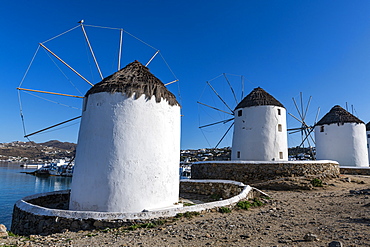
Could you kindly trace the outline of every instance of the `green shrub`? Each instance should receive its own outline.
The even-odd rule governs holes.
[[[240,201],[237,203],[237,207],[239,207],[241,209],[247,210],[251,207],[257,207],[262,206],[265,204],[258,199],[256,198],[252,201],[254,202],[246,201]]]
[[[177,213],[175,216],[175,218],[180,218],[184,216],[183,213]]]
[[[184,213],[184,216],[187,218],[192,218],[193,216],[197,216],[201,214],[198,212],[191,211],[193,212],[188,211]]]
[[[224,213],[231,213],[231,209],[227,207],[220,207],[219,210],[219,212]]]
[[[152,223],[157,226],[164,225],[165,224],[165,220],[157,220]]]
[[[140,226],[140,225],[135,224],[130,226],[126,229],[131,230],[135,230],[141,227]]]
[[[248,201],[240,201],[237,203],[237,207],[239,207],[241,209],[247,210],[253,205]]]
[[[321,180],[317,178],[313,178],[315,179],[311,180],[311,184],[315,187],[323,187],[322,180]]]
[[[256,198],[254,198],[254,200],[252,204],[253,207],[257,207],[262,206],[265,204]]]
[[[153,228],[156,226],[154,224],[150,222],[151,223],[145,223],[138,226],[141,228]]]

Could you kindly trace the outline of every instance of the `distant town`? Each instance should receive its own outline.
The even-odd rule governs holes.
[[[0,161],[35,163],[42,163],[53,162],[58,159],[64,159],[67,161],[72,159],[75,155],[76,143],[62,142],[54,140],[43,143],[15,141],[10,143],[0,143]],[[181,150],[180,155],[180,161],[184,163],[190,163],[202,161],[217,161],[230,160],[231,154],[231,147],[225,147],[223,148],[211,148],[195,149]],[[308,148],[293,147],[295,148],[289,148],[289,155],[291,159],[303,160],[304,159],[312,159],[312,154],[310,154],[316,150]]]

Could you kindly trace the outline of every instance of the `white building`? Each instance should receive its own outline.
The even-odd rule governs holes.
[[[369,161],[369,165],[370,163],[370,123],[369,121],[366,125],[366,129],[367,143],[368,155]]]
[[[323,160],[334,160],[338,162],[341,167],[369,167],[366,133],[365,123],[338,105],[336,105],[316,124],[315,129],[316,151],[316,158]]]
[[[71,187],[70,210],[117,212],[130,213],[169,207],[173,207],[178,201],[179,197],[180,112],[180,107],[175,97],[164,85],[160,80],[150,73],[148,68],[135,61],[97,84],[88,91],[85,96],[76,154],[74,173]]]
[[[234,111],[234,129],[232,147],[231,160],[250,161],[271,161],[288,160],[287,136],[286,117],[286,110],[281,103],[260,87],[256,88],[237,105]]]

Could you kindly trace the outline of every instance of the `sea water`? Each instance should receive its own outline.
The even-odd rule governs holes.
[[[33,171],[37,168],[22,168],[20,163],[2,162],[0,160],[0,224],[3,224],[10,230],[12,214],[14,205],[16,202],[24,197],[39,193],[70,189],[72,177],[50,176],[36,176],[24,173]],[[180,179],[187,179],[190,177],[184,177],[180,176]]]
[[[51,176],[43,177],[31,175],[21,172],[31,172],[37,169],[33,168],[22,168],[20,163],[14,163],[0,162],[0,224],[4,224],[10,231],[12,213],[14,205],[17,201],[23,198],[23,197],[39,193],[69,189],[70,189],[71,177]]]

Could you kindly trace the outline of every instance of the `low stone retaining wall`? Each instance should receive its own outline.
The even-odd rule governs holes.
[[[359,175],[370,175],[370,167],[363,167],[365,168],[359,167],[340,167],[340,173],[342,174]]]
[[[340,173],[339,170],[339,164],[335,161],[327,161],[323,160],[321,161],[275,161],[267,162],[245,161],[235,162],[237,161],[221,161],[197,162],[192,165],[191,170],[192,178],[197,179],[223,179],[239,181],[248,184],[263,181],[272,180],[285,177],[319,176],[322,178],[329,178],[338,177]]]
[[[217,195],[222,198],[226,199],[241,193],[244,187],[239,185],[242,184],[238,182],[221,180],[219,182],[210,180],[197,180],[194,184],[193,180],[186,180],[180,183],[180,191],[183,193],[191,193],[205,195]]]
[[[205,180],[183,180],[180,184],[180,191],[186,193],[209,194],[218,194],[228,199],[185,207],[181,207],[155,211],[132,213],[119,213],[103,212],[81,211],[73,211],[67,210],[70,192],[69,190],[38,194],[26,197],[16,203],[13,212],[11,231],[16,234],[20,235],[43,234],[51,234],[56,232],[85,230],[111,228],[141,223],[151,222],[158,219],[176,216],[175,214],[195,211],[200,212],[212,210],[216,209],[220,207],[235,205],[240,200],[253,198],[262,194],[268,196],[260,191],[242,183],[233,181]]]

